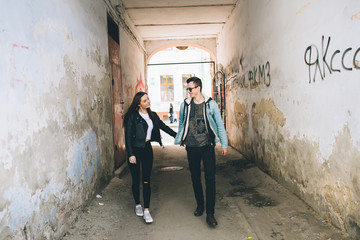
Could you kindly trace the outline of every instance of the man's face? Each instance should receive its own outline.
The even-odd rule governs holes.
[[[187,91],[190,97],[193,98],[199,94],[200,92],[200,87],[194,84],[194,82],[191,82],[187,83]]]

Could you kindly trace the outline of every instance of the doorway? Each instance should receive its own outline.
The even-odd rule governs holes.
[[[108,14],[107,20],[108,26],[108,38],[109,56],[110,70],[111,88],[112,110],[113,135],[114,151],[114,165],[115,169],[119,168],[125,161],[126,156],[125,153],[124,128],[123,127],[123,100],[121,72],[120,61],[120,53],[119,30],[118,25],[114,21]]]

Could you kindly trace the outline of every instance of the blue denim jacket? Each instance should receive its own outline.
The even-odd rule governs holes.
[[[228,142],[226,132],[219,109],[217,103],[210,98],[205,97],[205,110],[204,115],[206,116],[205,119],[209,124],[204,124],[210,127],[210,129],[207,129],[210,135],[215,137],[214,142],[217,143],[220,139],[221,144],[221,148],[224,149],[228,148]],[[188,133],[188,127],[190,111],[189,111],[191,106],[190,104],[192,100],[191,98],[186,98],[182,104],[181,104],[179,116],[179,127],[178,132],[175,138],[175,144],[184,144],[184,142]]]

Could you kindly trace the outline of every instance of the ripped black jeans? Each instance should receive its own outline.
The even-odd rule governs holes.
[[[151,189],[150,184],[150,179],[153,163],[153,150],[150,141],[145,143],[145,148],[140,148],[134,147],[134,154],[136,158],[136,164],[131,164],[128,159],[128,164],[132,177],[132,191],[135,202],[135,204],[140,204],[140,171],[141,175],[143,187],[143,192],[144,208],[149,208],[150,204]]]

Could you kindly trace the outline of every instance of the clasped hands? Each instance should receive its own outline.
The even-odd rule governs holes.
[[[129,162],[132,164],[136,164],[136,157],[135,156],[131,156],[130,158],[129,156]]]

